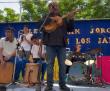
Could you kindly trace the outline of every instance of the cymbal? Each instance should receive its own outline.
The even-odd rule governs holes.
[[[100,52],[101,52],[101,48],[95,48],[91,50],[87,53],[93,54],[96,54]]]

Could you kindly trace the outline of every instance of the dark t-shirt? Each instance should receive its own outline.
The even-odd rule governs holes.
[[[56,30],[53,31],[48,33],[44,31],[46,30],[44,28],[43,31],[43,41],[45,45],[52,46],[62,46],[62,47],[66,46],[66,40],[65,42],[66,38],[67,32],[71,32],[72,30],[72,20],[70,20],[64,19],[64,24],[56,29]],[[47,24],[51,22],[53,20],[50,19],[51,15],[47,18],[45,25],[46,24]]]

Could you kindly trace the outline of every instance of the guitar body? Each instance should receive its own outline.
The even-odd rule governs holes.
[[[53,21],[48,24],[44,26],[44,28],[46,32],[50,32],[54,31],[60,26],[63,24],[63,20],[62,17],[58,16],[53,16],[55,17],[50,17]]]
[[[46,32],[50,33],[51,32],[57,30],[58,27],[62,26],[64,22],[63,19],[69,17],[71,15],[72,16],[77,12],[80,10],[75,10],[71,12],[70,12],[65,15],[61,16],[63,17],[58,16],[50,17],[51,20],[52,18],[52,22],[50,22],[50,23],[45,25],[44,27],[45,31]]]
[[[56,30],[57,26],[56,22],[52,22],[48,24],[49,25],[44,26],[45,30],[45,32],[49,32],[48,33]]]

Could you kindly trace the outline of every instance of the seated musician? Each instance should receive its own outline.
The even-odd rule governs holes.
[[[78,44],[74,47],[73,52],[73,53],[68,56],[68,58],[72,63],[75,62],[81,62],[85,61],[85,59],[82,54],[81,51],[81,46],[82,45]],[[67,76],[68,78],[68,74],[69,72],[70,66],[67,66],[66,71]]]
[[[15,63],[16,51],[17,45],[17,41],[15,37],[14,36],[14,29],[9,27],[9,29],[8,27],[5,31],[5,37],[1,38],[0,41],[0,62],[1,64],[5,64],[6,62],[10,62]],[[18,64],[16,59],[16,67],[14,80],[16,80],[14,81],[19,80],[17,78],[19,74],[18,74],[17,70],[18,72]]]
[[[71,59],[72,62],[76,62],[79,61],[80,62],[84,62],[85,60],[84,56],[81,50],[81,46],[82,47],[80,44],[77,44],[74,49],[73,55]]]
[[[44,77],[46,69],[45,55],[46,51],[45,53],[45,47],[42,43],[42,42],[38,40],[40,39],[36,36],[32,36],[31,40],[32,42],[32,46],[31,53],[33,60],[30,60],[30,62],[38,63],[42,64],[41,73],[41,82],[44,83]]]

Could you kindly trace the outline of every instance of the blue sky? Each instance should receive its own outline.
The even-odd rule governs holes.
[[[19,0],[0,0],[0,9],[3,10],[5,8],[10,8],[14,9],[18,14],[20,11],[20,7],[19,3],[3,3],[6,2],[19,2]],[[2,3],[1,4],[1,2],[2,2]]]

